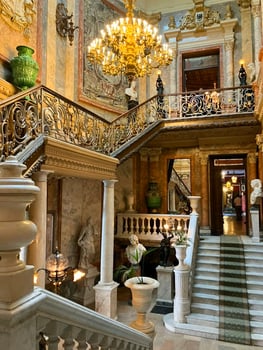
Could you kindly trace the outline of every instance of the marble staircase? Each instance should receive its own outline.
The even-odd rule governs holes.
[[[194,282],[192,295],[191,312],[187,317],[187,324],[181,325],[185,327],[183,333],[189,333],[213,339],[220,339],[220,334],[227,332],[233,337],[233,343],[239,337],[240,327],[244,326],[249,328],[252,345],[263,346],[263,295],[262,291],[263,283],[263,243],[253,243],[249,238],[244,236],[243,240],[244,254],[245,261],[241,263],[241,267],[244,271],[245,275],[243,279],[240,275],[239,270],[235,261],[234,247],[229,247],[224,253],[227,259],[230,259],[230,267],[222,267],[222,251],[220,256],[220,237],[205,237],[200,241],[198,249]],[[246,289],[248,310],[244,310],[241,306],[244,301],[244,293],[241,291]],[[222,330],[222,297],[226,303],[224,307],[224,329]],[[232,315],[234,313],[238,315],[235,319]],[[222,276],[222,269],[225,271],[224,276]],[[220,258],[221,260],[221,273],[220,270]],[[222,292],[222,283],[224,286]]]

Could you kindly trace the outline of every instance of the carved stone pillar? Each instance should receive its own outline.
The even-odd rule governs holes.
[[[245,64],[247,64],[251,62],[253,62],[253,47],[251,38],[253,37],[252,33],[251,12],[251,0],[238,0],[238,4],[240,7],[241,18],[241,22],[240,24],[243,29],[242,32],[242,60],[244,60]]]
[[[202,154],[200,159],[201,163],[201,212],[200,219],[201,231],[206,232],[204,231],[209,231],[210,233],[209,222],[209,210],[208,189],[208,185],[209,187],[208,180],[208,155],[206,154]]]

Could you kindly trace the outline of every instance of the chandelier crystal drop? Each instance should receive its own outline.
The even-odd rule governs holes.
[[[139,18],[135,18],[133,14],[134,6],[134,0],[124,0],[127,11],[126,18],[121,18],[106,26],[105,30],[101,30],[101,37],[94,39],[88,47],[88,52],[87,56],[90,62],[94,64],[98,64],[102,66],[102,71],[106,74],[115,76],[121,74],[126,75],[130,80],[135,78],[142,77],[151,73],[153,69],[168,65],[173,61],[172,51],[167,44],[162,44],[162,36],[158,34],[158,29],[154,27],[145,20]]]

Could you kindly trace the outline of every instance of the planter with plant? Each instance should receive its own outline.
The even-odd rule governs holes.
[[[126,249],[126,253],[128,256],[130,262],[132,262],[130,266],[121,265],[116,268],[114,272],[114,279],[123,283],[128,288],[131,290],[132,300],[132,304],[137,313],[137,319],[131,323],[130,326],[150,336],[154,334],[154,327],[153,323],[147,320],[147,314],[154,305],[157,297],[157,289],[159,286],[159,282],[153,278],[141,275],[141,269],[144,274],[144,262],[145,256],[159,248],[153,248],[147,249],[138,243],[138,237],[136,240],[136,244],[131,247],[133,249]],[[135,238],[137,237],[131,237],[130,241]]]
[[[175,249],[176,258],[177,258],[179,263],[178,264],[177,268],[181,268],[185,266],[184,259],[185,261],[186,255],[186,250],[189,245],[190,241],[190,240],[186,231],[180,230],[178,230],[173,233],[174,238],[173,239],[172,245]]]

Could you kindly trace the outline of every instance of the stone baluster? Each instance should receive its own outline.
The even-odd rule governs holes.
[[[73,350],[73,349],[75,345],[74,337],[73,332],[73,327],[71,326],[69,326],[65,328],[60,336],[64,341],[63,346],[64,350]]]
[[[46,326],[44,333],[47,335],[48,339],[48,350],[58,350],[59,348],[59,344],[61,341],[59,337],[58,336],[61,332],[60,328],[59,330],[59,326],[58,322],[54,321],[50,321]]]

